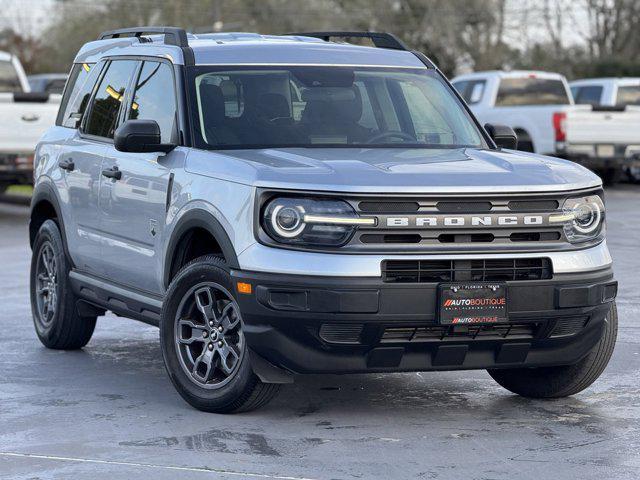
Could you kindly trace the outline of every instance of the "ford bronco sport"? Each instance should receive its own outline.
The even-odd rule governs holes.
[[[31,300],[36,331],[45,347],[60,349],[81,349],[92,336],[97,317],[109,312],[159,326],[162,354],[170,379],[184,399],[201,411],[238,412],[266,404],[294,374],[486,369],[501,386],[527,397],[561,397],[582,391],[602,373],[612,353],[617,332],[616,285],[605,240],[605,211],[601,179],[582,167],[566,161],[513,150],[517,141],[511,128],[479,124],[449,82],[426,56],[409,50],[391,35],[359,32],[319,32],[281,36],[249,34],[190,34],[172,27],[145,27],[106,32],[78,52],[56,122],[38,144],[30,229],[32,249]],[[330,40],[349,37],[374,43],[371,47]]]

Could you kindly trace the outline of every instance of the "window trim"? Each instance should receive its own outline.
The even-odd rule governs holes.
[[[171,138],[176,140],[178,146],[183,144],[182,126],[179,101],[177,91],[177,77],[173,63],[166,59],[157,57],[138,57],[138,65],[134,73],[130,88],[125,98],[126,103],[123,117],[121,120],[122,123],[130,119],[129,114],[135,96],[137,83],[144,67],[144,62],[150,62],[168,65],[171,72],[173,83],[174,102],[176,119],[174,131],[171,134]]]
[[[81,62],[79,63],[73,63],[69,72],[67,81],[65,82],[65,86],[62,93],[62,98],[56,118],[55,125],[64,128],[68,128],[74,130],[78,130],[80,126],[79,124],[77,128],[66,126],[64,124],[64,118],[63,118],[69,103],[71,92],[73,91],[73,87],[71,87],[72,74],[74,73],[74,68],[78,67],[78,72],[82,67],[82,65],[86,64],[91,66],[91,69],[96,68],[96,66],[100,64],[100,69],[105,65],[98,62],[93,63],[87,62]],[[73,79],[74,87],[79,75],[75,75],[77,76]],[[91,90],[91,95],[93,94],[94,84]],[[102,72],[98,72],[98,78],[99,78]],[[82,117],[79,122],[82,123]],[[86,112],[83,112],[83,117]]]

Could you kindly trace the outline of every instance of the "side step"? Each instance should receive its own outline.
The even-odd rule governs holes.
[[[68,275],[75,294],[86,302],[111,311],[120,316],[135,319],[154,326],[159,326],[160,316],[162,308],[162,299],[158,296],[152,296],[146,293],[133,291],[99,278],[72,270]]]

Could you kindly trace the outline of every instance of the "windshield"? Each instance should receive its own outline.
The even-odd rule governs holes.
[[[0,61],[0,92],[22,92],[23,89],[16,71],[15,67],[11,61]]]
[[[196,146],[209,149],[297,147],[428,147],[451,148],[484,146],[481,134],[448,85],[433,71],[422,69],[308,66],[259,67],[193,67],[190,79],[192,98],[197,116],[195,120]]]

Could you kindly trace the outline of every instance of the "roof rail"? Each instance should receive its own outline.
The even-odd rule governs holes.
[[[99,37],[99,40],[120,38],[125,37],[133,37],[138,38],[141,43],[143,35],[156,34],[164,35],[164,43],[168,45],[174,45],[179,47],[183,50],[184,61],[185,65],[194,65],[195,61],[193,51],[189,46],[187,34],[185,30],[181,28],[175,27],[144,26],[140,27],[125,28],[102,32]]]
[[[134,37],[139,38],[144,35],[149,34],[164,34],[164,43],[166,44],[179,46],[184,48],[189,46],[186,32],[184,29],[175,27],[165,27],[148,26],[144,27],[136,27],[119,29],[102,32],[99,37],[99,40],[110,39],[125,37]]]
[[[318,38],[328,42],[332,38],[369,38],[377,48],[383,48],[409,51],[409,49],[402,41],[392,34],[384,32],[346,31],[321,31],[317,32],[309,32],[289,33],[288,36],[304,36]]]

